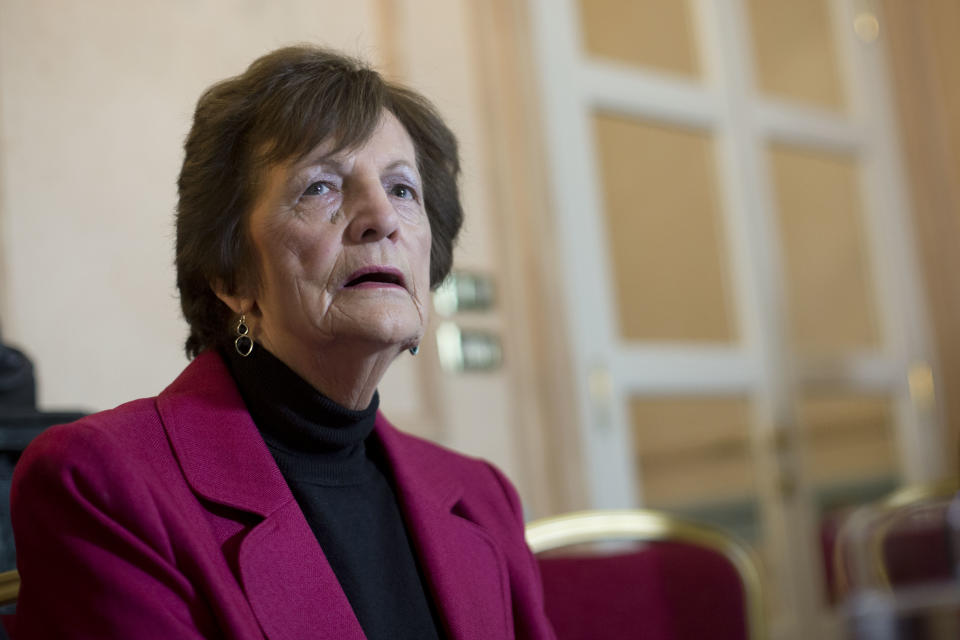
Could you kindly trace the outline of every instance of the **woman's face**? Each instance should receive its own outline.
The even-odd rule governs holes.
[[[330,143],[323,143],[298,162],[269,168],[250,218],[250,233],[259,269],[260,285],[247,314],[252,321],[254,338],[287,364],[336,341],[338,347],[355,346],[359,352],[400,351],[420,342],[428,314],[431,231],[423,200],[423,190],[412,139],[394,115],[385,111],[374,134],[358,148],[329,154]]]

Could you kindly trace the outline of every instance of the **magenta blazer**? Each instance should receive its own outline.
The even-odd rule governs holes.
[[[197,357],[157,398],[143,399],[47,431],[29,447],[17,465],[12,492],[12,514],[22,586],[12,630],[14,639],[57,638],[187,639],[358,640],[365,637],[331,567],[254,424],[223,361],[211,351]],[[545,615],[538,568],[525,543],[519,498],[509,482],[490,464],[458,454],[398,431],[378,414],[375,428],[394,472],[399,503],[433,598],[450,639],[555,638]]]

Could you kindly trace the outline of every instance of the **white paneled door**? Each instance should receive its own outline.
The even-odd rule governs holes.
[[[649,506],[709,520],[734,530],[753,544],[764,562],[770,626],[776,638],[827,638],[834,628],[818,531],[832,510],[876,497],[900,484],[935,478],[943,467],[939,426],[931,393],[932,368],[887,85],[881,17],[870,3],[850,0],[530,0],[548,153],[553,212],[559,226],[588,493],[593,507]]]

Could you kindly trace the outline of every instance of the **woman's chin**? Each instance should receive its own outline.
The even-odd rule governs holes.
[[[362,357],[372,349],[381,350],[388,353],[394,351],[398,352],[404,349],[419,343],[424,331],[418,316],[408,318],[389,317],[380,319],[366,316],[362,321],[339,327],[336,332],[335,341],[340,346],[352,343],[356,345],[357,355]]]
[[[411,296],[403,290],[398,294],[375,289],[370,289],[371,295],[351,295],[349,299],[341,299],[337,305],[336,324],[332,332],[339,339],[353,338],[376,344],[382,344],[386,348],[416,343],[424,331],[425,317],[421,315]]]

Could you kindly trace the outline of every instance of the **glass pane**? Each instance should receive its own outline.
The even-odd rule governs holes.
[[[765,584],[770,586],[765,595],[767,615],[778,616],[782,606],[776,586],[783,569],[762,527],[754,457],[751,442],[752,401],[744,396],[685,395],[681,396],[634,396],[630,401],[636,464],[644,507],[661,510],[698,521],[712,524],[733,533],[754,547],[761,560]]]
[[[810,355],[835,355],[840,352],[876,347],[880,343],[866,248],[857,162],[850,156],[796,149],[783,145],[773,145],[770,153],[785,266],[787,296],[793,343],[800,353]]]
[[[839,392],[808,393],[801,395],[798,408],[799,420],[804,438],[808,476],[816,486],[824,488],[854,485],[882,478],[886,481],[897,473],[896,444],[894,440],[894,423],[892,401],[885,395],[848,394]]]
[[[727,262],[723,244],[713,140],[703,133],[642,122],[598,113],[594,121],[615,286],[620,333],[627,340],[666,340],[712,342],[732,342],[736,337],[727,292]]]
[[[672,511],[680,511],[715,523],[735,531],[745,539],[757,539],[756,491],[749,433],[750,402],[742,397],[714,396],[678,396],[658,397],[636,396],[630,401],[637,466],[645,506]]]
[[[580,0],[579,4],[584,43],[588,54],[640,67],[650,67],[691,76],[699,75],[691,18],[687,2],[675,0]]]
[[[823,107],[839,110],[845,107],[845,95],[838,64],[838,58],[827,0],[748,0],[757,82],[761,91],[786,99],[804,102]]]

